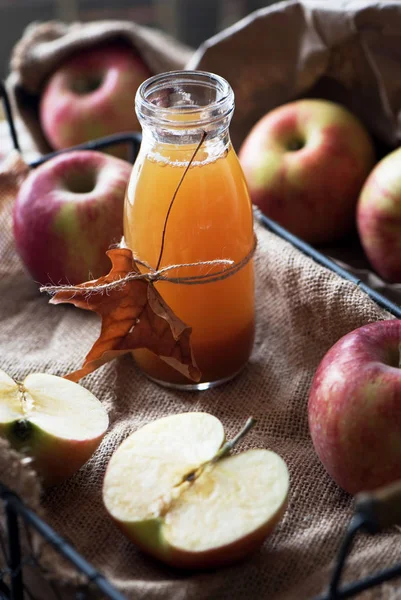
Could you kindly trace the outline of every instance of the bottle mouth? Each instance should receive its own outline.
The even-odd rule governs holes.
[[[169,128],[190,129],[209,125],[230,117],[234,109],[234,93],[228,82],[222,77],[212,73],[201,71],[171,71],[154,76],[146,80],[138,89],[135,100],[135,105],[138,118],[159,126],[165,126]]]

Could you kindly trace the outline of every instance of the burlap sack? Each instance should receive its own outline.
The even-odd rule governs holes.
[[[228,80],[234,89],[236,100],[236,110],[232,125],[233,143],[238,146],[258,119],[274,107],[300,97],[321,97],[340,102],[356,113],[382,145],[394,147],[401,142],[401,118],[399,65],[401,57],[401,4],[397,1],[378,2],[373,0],[287,0],[257,11],[204,43],[190,59],[188,67],[217,72]]]
[[[307,426],[307,398],[312,375],[324,354],[343,334],[366,323],[390,317],[355,286],[314,263],[285,242],[258,226],[259,247],[255,259],[257,290],[257,335],[254,351],[246,369],[235,381],[214,390],[193,394],[164,390],[145,379],[128,356],[112,363],[82,381],[107,407],[110,417],[110,429],[97,453],[70,481],[44,494],[41,506],[47,520],[64,535],[130,599],[234,599],[304,600],[322,591],[328,581],[335,553],[352,511],[352,500],[331,481],[314,453]],[[285,518],[259,551],[239,566],[201,574],[175,572],[138,552],[111,523],[102,507],[101,490],[103,475],[112,452],[128,434],[149,421],[168,414],[191,410],[208,411],[220,418],[231,437],[252,413],[258,423],[241,447],[265,447],[277,451],[290,465],[291,495]],[[198,54],[198,65],[226,75],[237,93],[237,118],[232,126],[237,145],[249,127],[259,116],[255,108],[265,102],[264,110],[313,88],[313,84],[329,65],[337,64],[328,49],[328,41],[339,35],[351,50],[342,52],[333,42],[332,50],[342,68],[336,72],[345,76],[343,90],[353,89],[348,98],[359,97],[361,110],[367,99],[344,57],[362,57],[353,45],[359,39],[364,50],[374,40],[385,69],[391,59],[380,36],[387,30],[394,41],[401,30],[395,25],[398,14],[394,3],[382,4],[375,21],[365,1],[342,16],[331,3],[291,2],[263,11],[204,46]],[[69,306],[50,306],[24,272],[15,252],[11,231],[12,193],[0,197],[0,366],[18,379],[35,370],[61,375],[78,367],[100,329],[97,317]],[[374,538],[361,537],[349,561],[346,579],[360,577],[399,560],[398,548],[399,532],[396,528]],[[397,81],[395,77],[391,81],[393,95],[384,96],[373,89],[378,122],[374,130],[387,144],[398,141],[396,96]],[[362,596],[385,600],[401,598],[397,581]],[[53,577],[64,584],[77,582],[73,570],[53,559]],[[372,62],[369,83],[381,83],[381,70]],[[297,64],[290,72],[279,59],[285,51]],[[362,19],[369,24],[367,39],[353,30]],[[246,47],[235,35],[244,33],[246,24],[251,30]],[[14,169],[23,176],[26,168],[15,158]],[[273,64],[260,73],[260,58]],[[331,24],[326,26],[318,15],[323,9]],[[305,76],[294,77],[301,63],[306,70]],[[386,29],[380,13],[390,16]],[[357,70],[369,64],[356,61]],[[231,59],[219,57],[224,50]],[[5,176],[0,174],[0,190]],[[310,40],[308,28],[315,32]]]
[[[192,54],[192,50],[160,31],[129,22],[108,20],[85,23],[75,23],[68,25],[60,22],[34,23],[28,27],[13,51],[10,64],[11,72],[8,82],[8,86],[14,99],[20,117],[31,134],[36,145],[41,152],[45,153],[51,150],[41,128],[38,111],[40,98],[44,85],[49,77],[63,61],[77,51],[84,51],[94,46],[108,42],[120,41],[132,47],[142,58],[153,74],[183,68]]]
[[[204,43],[193,55],[188,64],[189,68],[201,69],[218,73],[229,81],[235,93],[236,107],[231,130],[234,145],[239,148],[244,138],[256,122],[270,110],[292,100],[305,97],[327,98],[345,105],[360,118],[374,138],[378,159],[401,143],[401,80],[399,76],[399,67],[401,59],[401,3],[397,1],[378,2],[374,0],[287,0],[257,11]],[[401,284],[390,285],[373,272],[360,246],[356,234],[339,243],[321,248],[323,252],[351,271],[362,281],[401,305]]]
[[[82,381],[104,403],[110,414],[110,429],[96,454],[72,479],[44,494],[42,504],[45,518],[131,599],[240,599],[299,600],[310,598],[326,585],[334,556],[352,511],[352,499],[336,486],[324,470],[314,452],[307,428],[307,398],[312,376],[320,360],[332,344],[347,332],[366,323],[390,317],[355,286],[316,264],[285,242],[258,226],[259,245],[255,259],[257,290],[257,337],[252,357],[243,373],[230,383],[214,390],[197,393],[186,393],[163,389],[146,379],[128,356],[107,365]],[[259,447],[274,449],[287,461],[292,479],[289,506],[284,519],[258,552],[241,564],[214,572],[182,574],[159,564],[136,550],[108,518],[102,505],[101,487],[105,468],[112,453],[128,434],[154,418],[184,411],[208,411],[221,419],[229,437],[238,431],[250,414],[257,418],[257,425],[242,444],[242,448]],[[98,333],[99,321],[95,315],[66,306],[52,306],[25,274],[15,252],[11,230],[12,193],[4,194],[6,174],[0,174],[0,189],[4,190],[0,202],[0,367],[19,379],[36,370],[61,375],[78,367]],[[349,562],[348,577],[356,578],[399,559],[398,545],[399,531],[394,530],[373,538],[362,538]],[[59,583],[76,581],[75,573],[52,557],[51,571]],[[368,597],[389,599],[398,597],[395,583]],[[22,177],[26,169],[16,156],[7,162]]]

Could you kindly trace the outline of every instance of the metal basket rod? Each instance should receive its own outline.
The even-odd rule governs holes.
[[[3,106],[5,114],[8,124],[13,144],[16,150],[20,151],[20,147],[16,130],[12,112],[11,108],[11,104],[9,98],[5,83],[0,79],[0,95],[3,101]]]
[[[10,593],[4,583],[0,581],[0,599],[4,593],[6,598],[11,596],[12,600],[19,600],[23,598],[23,587],[17,514],[28,523],[81,572],[112,600],[125,600],[124,596],[113,587],[104,576],[89,563],[69,544],[33,512],[24,505],[21,500],[0,482],[0,496],[6,503],[10,559],[10,564],[18,567],[11,570],[12,583]],[[368,528],[366,519],[357,513],[351,521],[339,550],[327,594],[314,600],[340,600],[354,596],[360,592],[401,575],[401,564],[374,574],[361,580],[339,587],[346,559],[350,552],[355,535],[363,528]],[[344,279],[353,283],[365,292],[370,298],[397,318],[401,318],[401,307],[373,289],[323,254],[264,215],[259,209],[255,207],[255,215],[262,225],[286,241],[319,264],[334,272]],[[130,148],[130,160],[134,163],[141,141],[141,133],[128,132],[109,136],[51,153],[32,161],[30,167],[37,167],[49,159],[62,153],[77,150],[97,150],[112,145],[128,143]],[[9,99],[5,84],[1,81],[0,92],[15,149],[20,150],[19,143]],[[11,550],[12,538],[16,540]]]
[[[8,564],[11,574],[11,587],[10,594],[11,600],[23,600],[23,583],[21,561],[21,552],[20,543],[19,526],[17,514],[14,510],[11,503],[9,494],[2,495],[5,503],[6,522],[9,551]]]
[[[136,156],[138,152],[142,137],[140,133],[132,132],[124,132],[126,133],[115,134],[86,142],[78,145],[69,147],[64,149],[52,152],[30,162],[29,165],[33,168],[39,166],[48,160],[63,153],[79,150],[99,150],[109,146],[126,143],[128,143],[130,148],[130,162],[134,162]]]
[[[89,582],[93,582],[110,600],[126,600],[124,596],[94,567],[44,521],[30,509],[8,488],[0,482],[0,497],[6,502],[7,518],[7,534],[9,539],[11,578],[11,600],[23,600],[23,586],[21,566],[21,554],[19,544],[19,536],[17,519],[18,515],[35,530],[52,546],[66,558],[75,568],[86,576]]]
[[[127,131],[103,137],[97,140],[93,140],[74,146],[69,147],[60,151],[51,152],[32,161],[29,165],[33,168],[37,167],[49,159],[63,152],[70,152],[76,150],[99,150],[112,145],[129,144],[129,153],[128,160],[133,163],[137,155],[142,137],[140,133]],[[3,106],[14,148],[19,152],[21,149],[17,133],[9,95],[4,81],[0,80],[0,96],[2,99]]]
[[[340,580],[343,572],[346,559],[351,550],[354,539],[358,531],[364,526],[365,522],[363,518],[358,513],[352,519],[349,525],[345,536],[342,542],[336,558],[336,563],[334,568],[329,586],[329,599],[336,600],[338,597]]]
[[[401,576],[401,565],[397,565],[390,568],[376,573],[370,576],[365,577],[364,579],[350,584],[344,585],[339,594],[332,599],[329,596],[329,600],[336,600],[337,597],[340,600],[354,596],[368,589],[379,585]]]
[[[379,305],[398,318],[401,318],[401,307],[390,300],[375,290],[371,288],[351,273],[338,265],[332,260],[302,240],[279,225],[279,224],[265,216],[259,209],[255,208],[254,211],[256,218],[268,229],[275,233],[280,237],[284,239],[303,253],[311,258],[321,265],[326,267],[343,278],[355,284],[361,289],[372,299]]]

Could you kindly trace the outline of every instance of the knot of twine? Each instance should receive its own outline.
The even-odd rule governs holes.
[[[148,269],[148,272],[143,273],[139,272],[131,272],[124,276],[111,282],[92,286],[87,288],[88,293],[100,293],[124,286],[127,282],[138,280],[144,280],[150,283],[154,283],[159,281],[163,281],[175,284],[194,285],[211,283],[223,280],[232,276],[245,266],[251,259],[256,251],[257,243],[256,235],[254,235],[253,246],[246,256],[240,261],[236,263],[230,259],[218,259],[207,261],[174,264],[155,270],[146,262],[134,257],[136,263]],[[168,273],[173,270],[188,267],[211,266],[222,265],[227,267],[217,272],[201,275],[174,277],[169,276]],[[75,293],[85,291],[82,286],[66,285],[61,285],[57,286],[52,285],[40,287],[40,291],[54,294],[61,291]],[[126,247],[123,240],[119,247]]]

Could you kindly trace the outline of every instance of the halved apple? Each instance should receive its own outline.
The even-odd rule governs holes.
[[[100,401],[91,393],[80,385],[53,375],[38,373],[28,375],[23,383],[16,382],[0,369],[0,435],[6,438],[13,448],[32,458],[32,466],[41,477],[45,486],[54,485],[71,476],[90,458],[99,445],[108,427],[108,415]]]
[[[181,568],[210,568],[231,563],[242,558],[261,544],[285,512],[289,487],[289,475],[285,462],[275,453],[262,449],[249,450],[241,454],[225,457],[224,432],[221,422],[211,414],[198,412],[169,416],[150,423],[129,436],[116,451],[109,462],[104,481],[103,496],[106,509],[128,538],[145,551],[166,563]]]

